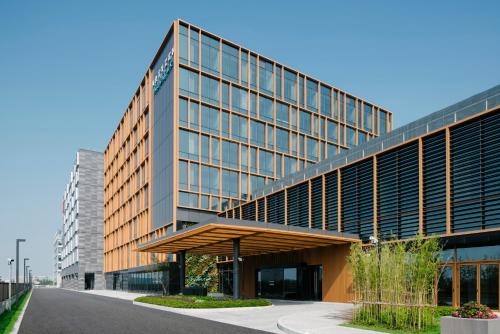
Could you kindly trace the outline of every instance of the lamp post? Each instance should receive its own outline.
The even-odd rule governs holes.
[[[27,264],[25,271],[26,269],[26,273],[27,279],[25,283],[29,283],[29,276],[28,272],[29,274],[29,269],[27,269],[31,267],[28,265]]]
[[[16,239],[16,283],[19,283],[19,244],[20,242],[24,242],[27,240],[25,239]]]
[[[14,261],[14,259],[8,258],[9,272],[10,270],[9,277],[9,297],[7,305],[8,310],[11,310],[11,306],[12,288],[12,264]]]
[[[23,279],[23,283],[26,283],[26,279],[27,273],[26,271],[27,267],[30,267],[26,265],[26,261],[30,260],[28,259],[30,258],[24,258],[24,264]]]

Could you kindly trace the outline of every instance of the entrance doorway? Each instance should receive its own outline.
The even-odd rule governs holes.
[[[94,273],[85,273],[85,290],[92,290],[94,289],[95,275]]]
[[[315,266],[299,265],[300,266],[263,268],[257,270],[256,289],[256,293],[258,297],[276,299],[307,300],[322,300],[322,265]]]

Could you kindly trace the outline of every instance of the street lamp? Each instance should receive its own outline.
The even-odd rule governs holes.
[[[25,283],[29,283],[29,273],[28,275],[29,271],[28,268],[30,268],[30,267],[28,264],[25,269],[26,271],[26,273],[27,279]]]
[[[25,239],[16,239],[16,283],[19,283],[19,244],[20,242],[24,242],[27,240]]]
[[[24,258],[24,266],[23,279],[23,283],[26,283],[26,279],[27,273],[26,271],[27,267],[30,267],[28,266],[26,266],[26,261],[31,260],[28,258]]]
[[[8,310],[11,310],[11,305],[12,287],[12,264],[14,261],[15,260],[11,258],[7,258],[10,271],[9,282],[9,300],[7,304]]]

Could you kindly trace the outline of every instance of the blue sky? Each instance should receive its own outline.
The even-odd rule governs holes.
[[[500,83],[500,25],[498,21],[500,2],[496,1],[338,1],[246,1],[242,3],[233,1],[12,1],[0,1],[0,158],[0,276],[7,278],[8,268],[4,259],[15,255],[15,237],[26,237],[29,241],[22,246],[21,257],[30,257],[35,274],[48,275],[52,274],[52,242],[55,231],[62,224],[61,211],[62,194],[78,147],[103,151],[108,140],[173,19],[181,18],[324,81],[381,105],[393,111],[395,125],[399,126]]]

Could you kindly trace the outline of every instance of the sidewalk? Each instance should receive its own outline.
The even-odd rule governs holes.
[[[148,295],[149,294],[143,293],[134,293],[125,291],[117,290],[79,290],[81,291],[77,291],[78,292],[96,295],[102,296],[127,300],[133,301],[135,298]],[[71,291],[75,291],[77,290],[69,290]]]

